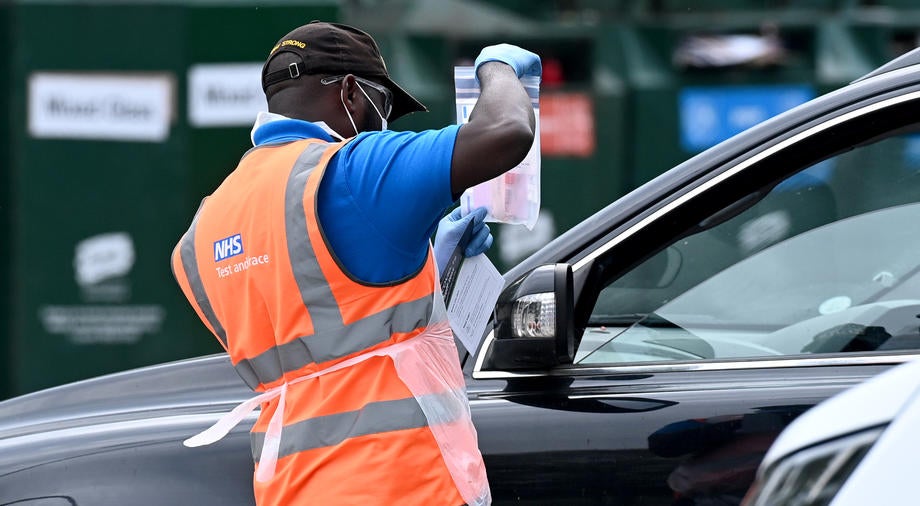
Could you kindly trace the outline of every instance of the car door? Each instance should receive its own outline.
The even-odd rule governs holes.
[[[732,154],[728,161],[711,152],[640,190],[651,197],[627,217],[592,218],[599,231],[574,247],[555,247],[571,254],[542,258],[542,263],[557,263],[551,276],[544,266],[511,281],[497,308],[495,330],[487,336],[472,365],[471,404],[496,504],[618,504],[645,505],[739,504],[769,444],[790,421],[822,399],[898,363],[920,356],[920,123],[920,88],[886,76],[820,100],[817,105],[780,117],[740,140],[731,140],[713,150]],[[553,275],[556,288],[527,290]],[[566,305],[560,284],[571,291],[571,305]]]

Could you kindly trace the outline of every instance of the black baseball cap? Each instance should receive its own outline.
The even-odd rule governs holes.
[[[272,94],[268,91],[272,85],[291,79],[297,79],[303,74],[333,76],[351,74],[378,82],[388,88],[394,94],[392,111],[388,119],[392,121],[408,113],[428,110],[425,106],[391,79],[374,38],[362,30],[343,24],[313,21],[293,30],[280,39],[272,49],[262,69],[262,87],[268,97]],[[273,57],[285,52],[297,55],[301,61],[269,71]]]

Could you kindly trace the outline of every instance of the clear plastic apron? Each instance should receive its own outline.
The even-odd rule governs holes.
[[[296,379],[266,391],[240,404],[204,431],[184,441],[186,447],[196,447],[211,444],[221,439],[262,403],[279,397],[278,405],[268,425],[255,479],[260,482],[269,481],[274,475],[281,439],[286,396],[288,386],[346,368],[375,356],[389,356],[393,361],[398,375],[419,403],[453,480],[461,496],[469,506],[486,506],[491,504],[491,496],[484,465],[470,413],[463,374],[459,366],[453,334],[449,326],[440,288],[436,286],[434,309],[425,332],[409,340],[359,355],[319,372]]]

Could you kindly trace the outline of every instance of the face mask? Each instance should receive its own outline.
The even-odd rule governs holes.
[[[323,121],[318,121],[313,123],[318,126],[331,136],[337,140],[342,141],[346,138],[340,134],[333,129],[329,126]]]
[[[365,91],[363,87],[360,83],[356,83],[364,96],[371,105],[377,114],[381,121],[381,130],[387,130],[387,119],[382,115],[374,102],[370,98]]]
[[[380,112],[377,107],[364,90],[360,83],[356,83],[362,93],[378,115],[381,121],[381,130],[386,130],[388,125],[386,120]],[[344,101],[344,91],[340,87],[340,99],[347,116],[355,132],[357,136],[359,132],[353,119]]]

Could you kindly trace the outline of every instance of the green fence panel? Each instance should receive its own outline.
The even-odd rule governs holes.
[[[10,394],[17,394],[110,372],[220,351],[216,339],[209,336],[174,282],[170,269],[170,252],[188,225],[200,200],[229,173],[248,146],[252,119],[222,128],[189,124],[188,73],[197,63],[232,62],[259,66],[278,37],[298,25],[319,18],[338,18],[338,8],[333,2],[260,6],[238,4],[42,3],[28,1],[13,5],[12,117],[25,119],[14,126],[12,162],[11,277]]]
[[[12,326],[11,321],[12,315],[10,310],[11,300],[10,280],[11,276],[11,263],[10,225],[12,208],[10,203],[12,196],[10,185],[11,138],[12,120],[10,106],[10,93],[12,81],[10,77],[10,57],[0,58],[0,76],[4,76],[0,82],[0,138],[9,140],[0,144],[0,197],[0,236],[7,239],[0,242],[0,357],[5,357],[8,362],[12,358],[11,339]],[[12,40],[11,31],[13,24],[11,18],[11,6],[7,3],[0,3],[0,47],[10,48]],[[10,369],[7,364],[1,364],[0,369],[0,400],[9,395],[10,381]]]
[[[112,121],[130,125],[132,116],[163,118],[163,107],[173,109],[179,59],[184,51],[182,37],[163,36],[185,31],[179,5],[55,5],[32,3],[17,5],[13,71],[15,82],[14,115],[28,120],[17,127],[14,173],[15,209],[13,227],[14,270],[13,393],[21,393],[99,374],[215,349],[186,339],[184,322],[174,316],[182,310],[167,267],[171,245],[177,238],[178,224],[187,221],[189,210],[181,198],[185,178],[184,143],[173,131],[175,111],[165,111],[169,118],[164,137],[162,120],[152,120],[144,141],[113,140],[120,132],[93,132],[92,124],[104,130]],[[139,86],[150,84],[155,98],[107,96],[101,87],[132,86],[134,79]]]
[[[155,106],[173,108],[177,59],[183,50],[179,37],[163,37],[162,33],[183,33],[181,10],[176,6],[92,6],[27,4],[18,6],[14,71],[21,110],[17,114],[30,122],[16,133],[18,150],[15,170],[16,209],[14,227],[15,268],[14,390],[21,393],[97,374],[187,354],[191,343],[183,340],[182,328],[173,325],[175,291],[168,284],[168,243],[176,241],[176,224],[184,220],[187,209],[177,197],[177,182],[184,180],[183,145],[178,136],[170,135],[158,142],[116,142],[78,137],[95,133],[81,131],[74,118],[87,118],[131,114],[132,101],[68,93],[67,87],[105,85],[94,78],[160,80],[167,103]],[[68,42],[66,52],[57,44],[49,44],[46,33],[56,33],[55,40]],[[51,80],[45,95],[37,98],[40,79]],[[33,125],[39,115],[47,116],[49,125]],[[30,100],[41,101],[37,106],[26,108]]]

